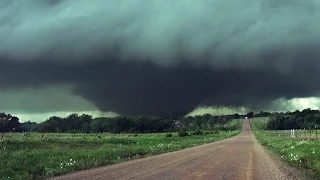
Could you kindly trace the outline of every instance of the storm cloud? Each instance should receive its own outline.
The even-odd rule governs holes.
[[[0,89],[7,92],[18,89],[57,87],[69,87],[68,95],[84,98],[102,111],[112,111],[122,114],[178,115],[185,114],[200,105],[234,106],[233,107],[245,106],[251,109],[262,109],[270,106],[275,100],[319,96],[320,84],[316,82],[319,75],[320,59],[320,2],[315,0],[304,1],[294,0],[242,0],[236,1],[214,0],[93,0],[89,2],[85,0],[1,0],[0,8]],[[69,110],[82,105],[63,104]],[[50,111],[50,105],[42,105]],[[47,104],[54,103],[54,97]],[[45,90],[50,94],[52,90]]]

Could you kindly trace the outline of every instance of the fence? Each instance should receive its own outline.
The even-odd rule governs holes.
[[[267,133],[275,135],[282,137],[290,138],[305,139],[309,139],[320,140],[320,130],[316,130],[298,129],[292,129],[290,130],[278,130],[266,131]]]
[[[137,139],[142,138],[156,138],[163,137],[167,134],[165,133],[144,133],[136,134],[132,133],[122,134],[101,133],[87,133],[89,134],[81,133],[39,133],[35,132],[27,133],[16,133],[9,132],[5,133],[1,133],[0,136],[0,141],[7,140],[25,140],[29,139],[36,140],[62,140],[60,139],[67,140],[75,140],[79,139],[84,140],[108,139],[118,138],[125,139],[133,138]]]

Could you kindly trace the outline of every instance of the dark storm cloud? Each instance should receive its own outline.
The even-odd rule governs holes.
[[[238,106],[248,105],[250,108],[265,107],[265,103],[280,97],[288,98],[310,96],[318,92],[320,85],[315,83],[319,73],[310,69],[308,73],[304,69],[298,69],[289,73],[280,73],[267,67],[264,72],[260,69],[214,69],[209,66],[195,66],[189,63],[182,63],[173,67],[162,67],[146,62],[142,63],[111,61],[96,61],[79,64],[37,63],[26,63],[13,61],[12,63],[1,64],[1,67],[5,67],[5,71],[1,68],[1,77],[7,77],[1,80],[2,87],[11,87],[19,88],[32,85],[36,87],[48,84],[73,84],[74,93],[82,96],[95,103],[98,108],[103,111],[113,111],[123,114],[137,115],[143,113],[161,115],[172,115],[185,114],[200,104],[215,105]],[[19,72],[16,74],[17,67],[19,67]]]
[[[103,111],[113,111],[123,114],[157,114],[166,115],[186,113],[200,104],[238,106],[245,105],[254,108],[263,108],[272,100],[279,98],[307,97],[317,95],[320,89],[317,83],[320,53],[320,27],[317,21],[320,17],[319,1],[304,1],[246,0],[236,1],[214,0],[185,1],[159,0],[94,0],[89,2],[85,0],[54,0],[49,1],[29,0],[22,1],[14,0],[5,0],[0,2],[0,81],[2,89],[33,87],[39,87],[49,85],[72,85],[74,94],[80,95],[93,102]]]

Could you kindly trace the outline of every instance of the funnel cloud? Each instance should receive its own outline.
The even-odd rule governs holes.
[[[283,99],[305,98],[309,97],[318,98],[320,90],[319,77],[320,59],[320,1],[316,0],[301,1],[297,0],[241,0],[237,1],[217,0],[93,0],[89,2],[85,0],[1,0],[0,6],[0,92],[12,93],[24,91],[28,95],[34,97],[23,107],[18,96],[9,106],[9,110],[29,111],[33,113],[41,106],[41,112],[48,112],[63,108],[83,111],[88,110],[112,111],[125,115],[135,115],[142,114],[166,116],[171,115],[184,115],[199,106],[206,105],[233,107],[244,107],[257,110],[279,108],[274,102],[281,101],[281,105],[289,107],[288,103],[283,103]],[[75,97],[86,103],[62,103],[60,108],[51,109],[58,99],[66,96]],[[53,95],[46,101],[43,95],[39,97],[34,93],[30,93],[30,89],[42,89],[43,94]],[[55,88],[65,96],[57,95]],[[1,102],[0,107],[5,107],[5,103]]]

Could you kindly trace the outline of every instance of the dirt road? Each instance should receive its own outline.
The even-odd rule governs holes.
[[[190,179],[231,180],[248,180],[252,179],[257,180],[270,180],[281,179],[286,180],[295,178],[287,176],[288,172],[283,170],[279,165],[257,142],[252,132],[247,120],[244,121],[244,130],[240,135],[224,140],[196,147],[174,152],[159,155],[117,164],[89,170],[83,171],[68,175],[54,178],[55,179],[88,180],[104,180],[133,179],[186,180]]]

